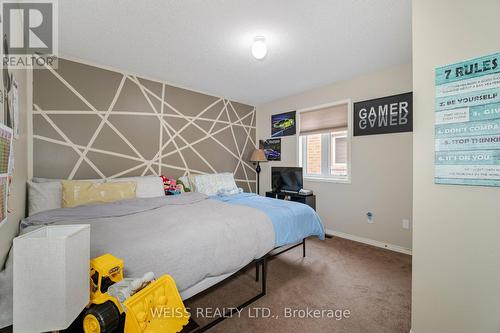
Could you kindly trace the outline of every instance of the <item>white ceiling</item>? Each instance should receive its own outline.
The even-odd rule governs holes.
[[[382,68],[411,62],[411,0],[175,0],[59,0],[59,16],[60,54],[119,69],[184,87],[256,105]],[[263,35],[267,38],[268,55],[262,62],[251,57],[250,48],[255,35]]]

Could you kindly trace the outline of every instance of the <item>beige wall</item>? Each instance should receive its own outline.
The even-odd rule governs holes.
[[[19,107],[20,125],[21,133],[20,138],[14,141],[15,166],[10,196],[10,206],[13,211],[8,216],[8,221],[0,226],[0,271],[4,263],[5,258],[11,246],[12,239],[17,235],[19,222],[25,215],[26,190],[27,170],[27,144],[27,126],[28,98],[30,98],[28,91],[28,71],[24,70],[15,70],[13,73],[19,85]]]
[[[344,233],[411,250],[411,231],[402,227],[402,220],[411,218],[412,208],[412,133],[407,133],[353,137],[352,142],[352,184],[342,184],[306,181],[304,187],[313,190],[317,196],[317,209],[326,228],[332,231]],[[270,139],[270,126],[271,114],[306,108],[347,99],[353,102],[412,91],[412,76],[411,65],[402,65],[303,93],[257,107],[257,139]],[[270,190],[270,166],[293,166],[297,164],[297,136],[282,137],[282,161],[262,163],[261,192]],[[374,215],[375,223],[368,225],[366,214],[370,210]]]
[[[498,32],[500,31],[500,0],[469,1],[465,0],[413,0],[413,44],[414,130],[414,228],[412,329],[414,333],[455,332],[500,332],[500,318],[498,314],[500,307],[500,204],[500,188],[434,185],[434,99],[435,95],[434,76],[434,67],[500,51]]]

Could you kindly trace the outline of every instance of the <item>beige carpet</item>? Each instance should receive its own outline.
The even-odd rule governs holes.
[[[213,328],[209,332],[359,332],[410,332],[411,280],[411,257],[393,252],[338,238],[334,238],[323,241],[312,239],[307,241],[307,258],[302,258],[302,248],[297,248],[268,262],[268,294],[241,312],[240,316],[227,319]],[[202,324],[208,319],[202,316],[216,315],[217,308],[235,306],[258,292],[258,286],[253,279],[255,272],[252,268],[211,293],[204,295],[189,303],[196,321]],[[339,320],[332,318],[285,318],[287,308],[298,310],[302,309],[323,310],[323,315],[335,315],[334,310],[349,310],[350,317]],[[270,309],[272,318],[254,318],[258,308]],[[208,307],[213,313],[205,312],[196,314],[198,308]]]

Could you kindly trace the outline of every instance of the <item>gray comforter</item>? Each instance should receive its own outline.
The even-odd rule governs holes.
[[[108,204],[83,206],[72,208],[53,210],[36,214],[22,221],[23,233],[44,224],[91,224],[91,258],[106,253],[110,253],[124,260],[126,276],[142,276],[145,272],[152,271],[157,275],[170,274],[175,280],[180,291],[187,289],[207,277],[213,277],[236,271],[255,259],[260,257],[273,249],[275,241],[274,229],[270,220],[264,213],[256,209],[237,205],[229,205],[219,201],[211,200],[206,196],[198,193],[187,193],[180,196],[171,196],[149,199],[133,199]],[[11,312],[12,304],[8,304],[11,299],[12,286],[11,275],[12,268],[9,260],[5,271],[0,274],[0,329],[5,323],[5,312]]]

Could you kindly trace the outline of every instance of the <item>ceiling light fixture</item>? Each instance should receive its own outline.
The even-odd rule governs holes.
[[[256,59],[261,60],[265,58],[267,54],[267,47],[265,41],[265,37],[261,36],[258,36],[254,38],[254,40],[251,51],[252,51],[252,54]]]

